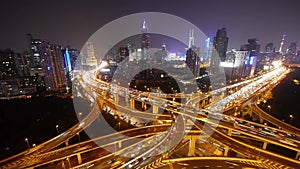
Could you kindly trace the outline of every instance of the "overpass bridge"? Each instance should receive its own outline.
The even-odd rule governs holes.
[[[228,151],[231,149],[243,155],[242,160],[248,158],[258,161],[262,159],[271,161],[281,166],[288,168],[297,168],[300,164],[299,160],[288,157],[275,153],[266,150],[268,144],[271,143],[295,151],[298,155],[300,151],[297,140],[287,143],[278,141],[277,136],[284,133],[268,134],[261,134],[274,129],[270,127],[264,126],[243,120],[220,114],[223,110],[218,108],[230,103],[238,97],[245,99],[249,98],[251,94],[246,91],[255,91],[254,88],[261,89],[265,83],[272,81],[281,80],[274,77],[286,71],[282,69],[251,80],[247,83],[241,84],[239,89],[232,94],[222,99],[211,100],[211,106],[206,110],[198,108],[201,100],[198,96],[182,94],[176,96],[186,98],[186,103],[180,103],[175,101],[176,99],[170,100],[167,98],[175,95],[169,96],[152,95],[145,92],[133,90],[119,86],[108,84],[97,79],[93,78],[93,73],[90,72],[79,78],[81,86],[89,93],[88,97],[95,105],[90,114],[71,129],[37,147],[0,162],[3,168],[20,168],[24,166],[35,168],[35,166],[46,165],[47,161],[53,162],[61,160],[65,157],[69,159],[74,156],[74,152],[71,156],[66,155],[52,160],[45,158],[39,155],[49,156],[48,151],[68,140],[93,122],[98,117],[101,110],[112,109],[114,115],[125,114],[130,117],[135,117],[139,119],[155,120],[160,118],[169,118],[172,122],[167,130],[156,135],[150,136],[155,133],[148,132],[148,137],[146,143],[142,140],[134,144],[138,147],[146,144],[147,146],[131,158],[117,157],[113,155],[107,156],[103,155],[100,159],[109,162],[112,158],[119,162],[117,166],[125,168],[137,166],[141,164],[146,168],[158,163],[169,158],[176,149],[176,145],[188,137],[189,145],[189,155],[194,156],[196,142],[200,139],[196,136],[184,136],[185,123],[191,123],[197,127],[203,133],[212,132],[211,138],[225,146],[224,156],[228,155]],[[85,148],[80,147],[73,151],[79,151],[76,153],[78,168],[85,166],[94,167],[113,167],[110,165],[103,166],[96,160],[82,164],[80,152],[85,153]],[[233,132],[252,138],[260,140],[263,144],[262,148],[247,144],[233,137]],[[147,112],[134,109],[136,101],[152,105],[152,112]],[[176,138],[172,140],[179,140],[179,142],[174,142],[175,147],[168,147],[175,131]],[[119,150],[122,154],[129,152],[135,152],[134,148]],[[164,109],[168,111],[170,115],[159,114],[159,109]],[[152,156],[143,163],[138,160],[147,155]],[[166,149],[170,150],[159,155],[157,150],[149,147],[159,148],[162,153]],[[130,98],[127,101],[121,102],[119,97]],[[54,153],[63,152],[67,152],[67,148],[58,150]],[[112,144],[105,144],[101,146],[108,146],[115,145],[118,143],[113,141]],[[153,126],[148,126],[142,129],[149,129]],[[147,145],[147,141],[154,143]],[[92,148],[99,149],[99,145]],[[224,88],[221,93],[228,89]],[[119,145],[120,139],[117,146],[123,148]],[[206,124],[203,129],[203,123]],[[134,132],[131,129],[129,133]]]

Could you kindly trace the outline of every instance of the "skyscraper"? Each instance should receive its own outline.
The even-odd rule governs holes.
[[[287,54],[291,54],[296,55],[297,53],[297,42],[292,42],[288,48],[287,50]]]
[[[97,65],[97,60],[95,56],[94,46],[93,46],[92,42],[87,42],[86,46],[87,52],[86,63],[85,61],[86,65],[88,65],[92,67],[96,67]]]
[[[255,38],[250,38],[252,39],[248,39],[248,44],[242,45],[241,48],[242,51],[248,51],[250,52],[250,56],[257,56],[260,52],[260,47],[259,40]]]
[[[229,38],[227,37],[226,28],[221,28],[223,29],[218,29],[217,34],[216,32],[216,37],[214,37],[214,40],[213,44],[217,53],[220,58],[221,62],[224,62],[226,58],[226,53],[228,45],[228,42]]]
[[[51,60],[48,65],[47,70],[52,69],[52,71],[43,71],[46,72],[46,76],[49,75],[49,81],[50,79],[54,81],[52,88],[54,88],[54,90],[58,90],[63,89],[66,87],[66,76],[64,70],[63,56],[62,52],[62,48],[60,45],[52,44],[50,46],[50,58]],[[46,77],[45,80],[47,79]],[[47,86],[47,83],[46,84]]]
[[[3,51],[0,51],[0,79],[12,79],[17,77],[18,75],[17,65],[19,65],[15,62],[17,62],[16,54],[11,49],[7,49]]]
[[[125,47],[120,47],[118,51],[118,56],[117,63],[121,63],[125,58],[129,57],[129,50],[127,46]]]
[[[265,52],[267,53],[271,53],[275,52],[275,48],[273,44],[273,42],[272,44],[271,42],[267,44],[265,48]]]
[[[77,61],[77,60],[79,57],[79,51],[77,49],[73,49],[69,47],[65,48],[62,48],[62,51],[64,62],[65,73],[70,72],[75,69],[75,66],[79,66],[76,68],[79,69],[80,65],[76,65]]]
[[[251,38],[253,39],[248,39],[248,44],[242,45],[241,47],[241,51],[247,51],[249,52],[249,56],[246,57],[244,69],[244,73],[243,77],[251,75],[253,75],[255,71],[256,67],[257,58],[260,52],[260,47],[259,40],[255,39],[257,38]]]
[[[30,53],[26,51],[26,52],[21,53],[17,53],[17,61],[19,65],[17,67],[18,71],[20,75],[20,76],[25,77],[29,77],[30,75]]]
[[[63,89],[66,85],[66,78],[64,73],[63,56],[61,51],[62,47],[58,45],[50,44],[47,40],[32,39],[31,44],[31,52],[30,67],[30,71],[32,75],[39,76],[40,82],[41,83],[45,83],[46,90],[54,90],[52,91]],[[41,86],[43,85],[41,84],[37,84]],[[44,82],[41,80],[43,78]]]
[[[144,19],[142,26],[142,31],[141,29],[142,34],[141,41],[142,59],[150,59],[150,55],[149,50],[150,43],[148,31],[149,29],[147,24],[145,20]]]

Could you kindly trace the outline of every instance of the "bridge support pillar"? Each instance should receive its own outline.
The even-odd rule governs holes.
[[[203,101],[200,101],[199,107],[200,106],[202,106],[198,108],[203,108],[205,105],[205,100],[201,100]]]
[[[268,143],[266,142],[265,143],[264,141],[263,146],[264,151],[267,147]]]
[[[120,141],[118,141],[118,148],[122,148],[122,142]]]
[[[80,153],[77,153],[77,158],[78,164],[82,164],[82,160],[81,155]]]
[[[227,157],[228,155],[229,149],[230,151],[229,146],[225,146],[224,156]]]
[[[154,105],[152,105],[153,110],[153,114],[158,114],[158,106]]]
[[[226,133],[230,136],[232,136],[232,129],[228,129],[228,133]]]
[[[264,122],[264,119],[260,117],[259,116],[259,120],[261,124]]]
[[[69,140],[67,140],[66,139],[65,144],[66,147],[69,146]]]
[[[117,92],[116,94],[114,94],[115,103],[118,104],[119,102],[119,96]]]
[[[298,151],[295,158],[296,160],[300,160],[300,151]]]
[[[128,102],[130,102],[128,97],[125,97],[125,106],[127,107],[131,104]]]
[[[132,97],[130,100],[130,103],[131,109],[134,109],[135,105],[135,101]]]
[[[144,107],[146,110],[146,106],[145,102],[142,101],[141,103],[142,105],[141,106],[143,111]]]
[[[215,97],[213,95],[210,99],[210,103],[213,103],[215,101]]]
[[[195,151],[196,141],[197,137],[196,136],[192,136],[192,134],[189,139],[190,139],[189,144],[189,149],[188,156],[194,156],[195,155]]]

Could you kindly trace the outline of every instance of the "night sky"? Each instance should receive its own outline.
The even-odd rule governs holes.
[[[122,0],[66,0],[62,1],[54,0],[9,0],[1,1],[0,20],[1,18],[0,34],[0,49],[11,48],[17,52],[21,52],[28,49],[26,34],[30,33],[37,38],[47,39],[52,43],[67,45],[80,49],[89,37],[102,26],[109,22],[122,16],[139,12],[163,12],[179,16],[191,22],[200,28],[208,37],[213,37],[219,28],[226,27],[229,38],[229,49],[234,48],[240,48],[240,45],[246,43],[248,38],[258,38],[263,46],[269,42],[274,42],[275,46],[278,48],[282,34],[287,34],[286,43],[300,40],[300,9],[300,0],[187,0]]]

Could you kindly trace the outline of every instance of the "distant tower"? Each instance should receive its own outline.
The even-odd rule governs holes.
[[[188,49],[189,49],[193,46],[195,45],[194,38],[194,29],[190,29],[189,36],[189,40]]]
[[[280,44],[279,53],[281,53],[282,55],[283,51],[283,47],[286,35],[284,34],[283,33],[282,39]]]
[[[143,21],[142,30],[141,46],[142,52],[142,58],[145,59],[149,59],[150,55],[149,57],[149,49],[150,43],[148,31],[148,29],[149,31],[148,26],[145,20]]]

